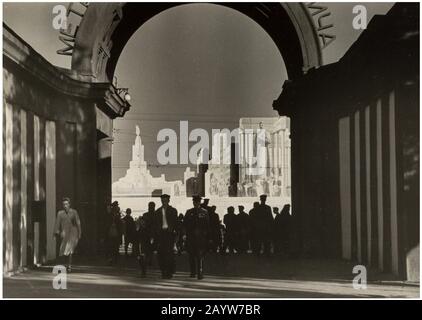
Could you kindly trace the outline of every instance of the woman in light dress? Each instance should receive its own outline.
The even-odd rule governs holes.
[[[59,256],[67,256],[68,260],[67,271],[71,273],[72,256],[81,237],[81,225],[80,220],[78,214],[76,210],[70,207],[70,198],[63,198],[63,210],[59,210],[58,214],[57,214],[55,227],[54,236],[61,239],[61,243],[60,247]]]

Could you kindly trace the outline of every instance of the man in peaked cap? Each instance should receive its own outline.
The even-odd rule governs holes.
[[[256,215],[258,248],[257,254],[259,255],[261,246],[263,246],[265,255],[269,256],[271,252],[271,232],[273,225],[273,217],[271,207],[266,204],[267,195],[263,194],[264,195],[260,195],[260,203],[256,210]]]
[[[176,209],[169,205],[170,197],[168,194],[164,194],[160,196],[161,198],[162,206],[155,211],[155,231],[154,233],[156,238],[158,255],[158,260],[163,279],[171,279],[175,271],[175,266],[174,249],[177,227],[177,218],[178,214]]]
[[[249,249],[250,233],[250,218],[248,214],[244,211],[244,206],[242,205],[238,206],[239,210],[239,214],[236,216],[238,233],[237,238],[237,243],[236,248],[239,253],[247,253],[248,249]]]
[[[189,261],[190,265],[191,277],[197,276],[199,280],[203,279],[203,271],[204,257],[208,248],[210,236],[210,226],[208,211],[201,207],[201,197],[197,195],[192,197],[193,203],[193,208],[187,210],[184,220],[184,224],[186,232],[186,248],[189,255]]]

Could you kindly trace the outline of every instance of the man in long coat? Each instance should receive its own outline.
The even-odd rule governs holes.
[[[177,228],[177,218],[178,214],[176,209],[169,205],[170,196],[164,193],[161,197],[162,206],[157,209],[155,213],[155,239],[157,243],[158,260],[163,279],[171,279],[175,271],[175,263],[174,250]]]
[[[145,262],[147,266],[151,266],[152,264],[153,253],[154,253],[157,244],[152,241],[155,237],[154,231],[156,233],[155,224],[155,203],[151,201],[148,204],[148,211],[144,213],[142,217],[144,221],[144,233],[143,237],[144,241],[141,244],[142,250],[145,255]]]
[[[240,253],[245,253],[249,250],[250,230],[250,218],[248,214],[244,211],[244,206],[240,205],[239,207],[238,205],[239,210],[239,214],[236,216],[237,220],[238,231],[237,240],[237,251]]]
[[[138,218],[137,223],[138,223],[137,234],[137,238],[139,245],[138,254],[138,261],[141,271],[141,276],[146,277],[147,267],[152,265],[153,245],[152,243],[154,236],[153,232],[155,232],[154,228],[155,210],[155,202],[148,202],[148,211]]]
[[[235,210],[233,206],[231,206],[227,208],[227,214],[224,215],[223,220],[226,230],[226,235],[225,239],[226,243],[226,247],[230,250],[228,251],[233,254],[235,252],[236,240],[238,230],[237,225],[237,217],[235,213]]]
[[[266,204],[267,195],[264,194],[260,196],[260,203],[256,210],[257,235],[258,239],[258,248],[261,248],[261,244],[264,248],[264,254],[268,257],[271,253],[271,245],[273,225],[273,217],[271,207]]]
[[[189,209],[185,214],[184,223],[186,234],[186,248],[189,255],[189,261],[190,265],[191,277],[197,276],[198,280],[203,279],[203,271],[204,257],[208,249],[210,237],[210,224],[208,211],[201,207],[201,196],[193,196],[193,208]]]
[[[124,228],[124,246],[125,254],[126,258],[128,255],[128,251],[129,243],[133,244],[132,245],[132,256],[136,256],[138,253],[136,234],[136,225],[134,220],[132,216],[131,217],[132,211],[130,208],[127,208],[125,217],[122,218],[122,220]]]

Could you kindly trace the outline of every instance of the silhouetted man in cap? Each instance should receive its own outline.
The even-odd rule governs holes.
[[[175,271],[175,266],[174,249],[177,227],[177,218],[178,214],[176,209],[169,205],[170,196],[164,193],[161,197],[162,206],[157,209],[155,213],[155,235],[157,243],[158,256],[158,260],[163,279],[171,279]]]
[[[155,227],[155,203],[151,201],[148,204],[148,211],[144,213],[142,217],[143,219],[144,227],[143,241],[141,244],[145,259],[146,266],[152,266],[152,261],[153,253],[157,244],[154,240],[156,237],[155,232],[157,231]]]
[[[256,218],[257,236],[258,240],[257,249],[258,249],[257,254],[260,254],[261,245],[264,247],[264,254],[268,256],[271,254],[271,239],[273,227],[273,217],[272,212],[270,206],[266,205],[266,201],[267,195],[260,195],[260,203],[256,210]]]
[[[127,208],[125,217],[121,220],[123,220],[124,232],[124,248],[126,258],[128,255],[128,251],[129,243],[133,244],[132,245],[132,256],[136,256],[138,252],[136,246],[137,242],[135,238],[136,238],[136,227],[135,222],[132,216],[131,217],[132,211],[130,208]]]
[[[107,251],[107,257],[109,261],[110,265],[117,263],[119,255],[119,248],[121,244],[123,229],[122,222],[120,216],[120,208],[117,201],[114,201],[111,206],[109,214],[105,218],[105,229],[106,233],[105,236],[105,240]]]
[[[204,257],[208,249],[210,233],[209,214],[205,209],[201,207],[201,196],[193,196],[193,208],[188,210],[185,214],[184,223],[186,234],[186,248],[189,255],[189,261],[190,265],[191,277],[197,276],[198,280],[203,279],[203,271]]]
[[[249,248],[250,228],[250,218],[248,214],[244,211],[244,206],[240,205],[238,208],[239,208],[239,213],[237,216],[237,225],[238,229],[237,244],[237,249],[239,253],[247,253],[247,252]]]
[[[137,258],[141,271],[141,276],[146,277],[147,267],[152,265],[153,244],[155,221],[155,202],[148,202],[148,211],[141,216],[137,219],[137,230],[138,250],[138,254]]]
[[[141,276],[144,277],[146,276],[147,268],[146,254],[146,250],[150,241],[151,241],[148,235],[146,228],[145,218],[143,216],[139,216],[139,217],[136,222],[137,226],[137,230],[138,250],[138,255],[137,257],[140,269],[141,269]]]
[[[227,214],[224,215],[223,221],[225,225],[226,229],[226,236],[225,238],[226,242],[226,246],[229,250],[230,253],[234,253],[236,239],[237,227],[237,221],[234,207],[231,206],[227,208]]]
[[[289,257],[290,253],[290,211],[290,204],[285,204],[280,214],[277,213],[274,222],[274,250],[276,253],[285,257]]]

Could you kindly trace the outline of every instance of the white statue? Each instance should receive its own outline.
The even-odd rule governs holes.
[[[270,163],[270,152],[269,145],[271,144],[271,140],[269,132],[263,128],[263,123],[260,121],[259,126],[258,133],[254,135],[254,152],[257,157],[257,168],[259,168],[261,178],[262,177],[266,177],[269,175]],[[264,130],[265,135],[259,134],[260,130]]]
[[[140,129],[138,125],[136,125],[136,133],[135,146],[140,146],[141,144]]]

